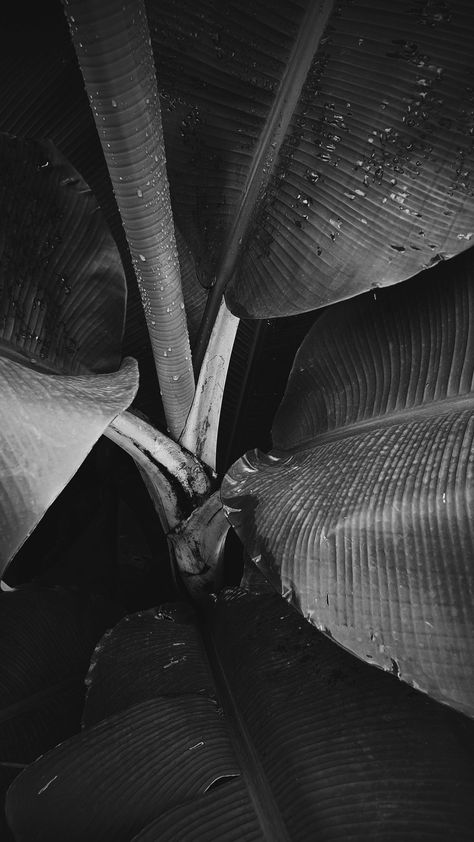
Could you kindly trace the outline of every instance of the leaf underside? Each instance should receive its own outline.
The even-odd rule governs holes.
[[[14,554],[34,528],[52,502],[70,479],[112,419],[130,405],[137,389],[138,373],[135,361],[129,358],[124,361],[120,370],[111,374],[81,375],[73,376],[45,374],[0,357],[0,389],[2,396],[0,410],[0,573],[2,573]]]
[[[223,484],[222,496],[229,517],[255,562],[310,621],[358,656],[391,672],[435,697],[474,716],[473,600],[474,576],[472,561],[474,544],[471,519],[473,496],[474,377],[472,251],[403,285],[337,305],[319,319],[299,350],[273,429],[275,450],[266,455],[254,451],[234,464]]]
[[[117,370],[120,362],[126,299],[126,285],[118,251],[89,187],[79,174],[50,142],[20,139],[0,133],[0,353],[21,358],[47,369],[68,374]]]
[[[167,605],[126,617],[97,647],[89,677],[84,731],[33,763],[11,786],[7,799],[7,817],[18,839],[136,840],[177,839],[215,842],[285,838],[305,842],[317,830],[318,839],[345,842],[351,830],[354,839],[398,839],[469,840],[474,816],[471,797],[474,772],[469,752],[473,739],[472,728],[464,728],[463,718],[352,658],[310,626],[276,595],[252,596],[236,589],[220,596],[209,627],[237,717],[241,719],[273,797],[267,802],[255,798],[258,783],[241,758],[236,762],[227,702],[218,707],[203,646],[192,615],[178,606]],[[282,812],[284,835],[279,837],[261,820],[269,810]]]

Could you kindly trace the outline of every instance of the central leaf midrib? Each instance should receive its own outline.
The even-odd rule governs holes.
[[[290,842],[290,836],[260,759],[251,737],[246,723],[233,694],[225,668],[218,651],[210,624],[202,626],[201,631],[206,653],[216,687],[219,701],[224,712],[230,738],[241,769],[244,780],[263,834],[263,838],[269,842]]]
[[[376,417],[365,419],[347,424],[336,429],[316,434],[301,441],[293,447],[282,447],[275,446],[272,451],[277,456],[280,452],[282,456],[308,449],[321,446],[381,429],[386,427],[421,421],[433,417],[439,417],[456,412],[474,409],[474,391],[463,394],[431,401],[429,403],[392,411]]]
[[[223,247],[221,262],[217,269],[215,283],[209,296],[194,355],[196,366],[200,366],[221,298],[235,271],[242,244],[245,240],[251,225],[259,198],[264,192],[272,176],[289,125],[298,103],[314,57],[325,29],[334,4],[334,0],[311,0],[304,15],[276,95],[258,142],[232,226]]]

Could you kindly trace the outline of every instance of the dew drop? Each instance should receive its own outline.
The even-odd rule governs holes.
[[[147,261],[146,260],[146,257],[144,255],[140,254],[139,255],[139,259],[143,262]]]
[[[117,101],[114,99],[112,99],[111,102],[113,108],[116,108],[117,106]]]
[[[173,375],[173,377],[172,378],[174,382],[177,382],[180,378],[180,376],[178,375]]]
[[[140,187],[139,189],[138,187],[137,192],[137,196],[140,198],[144,197],[143,196],[143,192]]]
[[[316,183],[319,179],[321,174],[317,171],[316,171],[309,168],[306,170],[305,179],[312,183]]]

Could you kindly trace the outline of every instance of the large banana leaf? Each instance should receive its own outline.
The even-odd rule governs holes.
[[[470,175],[472,164],[472,54],[473,8],[469,0],[456,0],[449,4],[356,0],[352,2],[280,2],[238,0],[230,4],[149,1],[148,11],[164,113],[166,136],[174,139],[167,150],[175,214],[207,282],[221,289],[230,281],[226,299],[234,313],[256,317],[278,316],[310,310],[379,285],[395,283],[466,248],[472,235],[473,196]]]
[[[0,352],[34,363],[47,370],[71,374],[90,371],[103,372],[116,370],[120,365],[126,296],[125,280],[117,249],[88,185],[51,142],[25,140],[0,133],[0,290]]]
[[[22,140],[4,134],[0,138],[0,387],[2,396],[0,414],[0,574],[91,449],[110,421],[131,403],[136,392],[138,377],[136,363],[129,358],[119,370],[126,299],[126,286],[118,252],[87,184],[51,143]]]
[[[136,390],[138,375],[135,361],[127,357],[119,371],[108,374],[70,376],[46,374],[28,368],[24,365],[0,357],[0,385],[2,396],[0,407],[0,575],[59,493],[69,481],[109,423],[132,402]]]
[[[275,4],[267,0],[239,0],[223,4],[191,0],[148,0],[147,8],[161,98],[172,202],[176,219],[205,284],[224,284],[236,272],[227,299],[234,309],[255,316],[301,312],[381,284],[393,283],[467,247],[472,232],[472,50],[473,8],[469,0],[454,0],[449,4],[355,0],[334,4],[305,0]],[[54,27],[27,41],[5,29],[0,60],[3,84],[0,94],[0,126],[9,131],[50,136],[90,183],[119,238],[123,237],[106,170],[66,26]],[[138,299],[133,285],[133,310]]]
[[[0,812],[0,836],[2,840],[13,840],[5,823],[4,810],[4,796],[9,784],[27,763],[79,730],[84,697],[84,681],[91,653],[98,638],[117,618],[118,614],[114,606],[101,598],[88,596],[60,588],[52,589],[31,585],[9,592],[0,593]]]
[[[222,495],[230,518],[255,562],[263,568],[287,597],[291,596],[306,617],[358,656],[380,666],[443,701],[474,715],[474,616],[472,596],[474,586],[472,514],[473,494],[474,313],[473,250],[407,284],[363,296],[330,309],[318,320],[299,351],[273,428],[274,452],[248,454],[235,464],[224,481]]]
[[[7,797],[7,817],[19,842],[59,839],[81,840],[198,840],[202,842],[236,842],[242,840],[344,842],[348,839],[414,842],[421,839],[470,841],[474,818],[473,805],[472,727],[464,718],[360,663],[314,629],[276,595],[251,596],[238,589],[222,594],[208,624],[206,649],[191,613],[169,604],[124,618],[98,645],[90,674],[83,732],[37,760],[15,780]]]

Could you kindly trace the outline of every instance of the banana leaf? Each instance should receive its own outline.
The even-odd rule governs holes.
[[[471,514],[473,499],[473,404],[474,351],[473,250],[403,285],[365,295],[327,310],[315,324],[299,350],[273,428],[274,449],[269,453],[250,452],[233,465],[222,486],[222,497],[230,519],[255,563],[287,598],[293,600],[305,617],[357,656],[387,670],[438,699],[474,716],[473,604],[471,596],[474,586]]]
[[[7,795],[7,816],[16,838],[25,842],[56,838],[99,840],[198,840],[216,842],[239,840],[306,840],[315,836],[323,842],[352,840],[468,840],[472,831],[473,733],[470,722],[391,678],[358,662],[308,624],[278,596],[233,590],[223,591],[207,620],[203,638],[189,609],[169,604],[124,618],[98,645],[89,676],[83,732],[43,756],[16,778]]]
[[[147,4],[163,108],[172,194],[176,218],[206,283],[226,290],[227,303],[236,315],[263,318],[304,312],[378,286],[396,283],[467,248],[472,237],[472,59],[471,36],[474,23],[472,4],[466,0],[446,4],[402,2],[282,2],[276,6],[268,0],[225,4],[160,2]]]
[[[3,806],[5,793],[10,783],[27,764],[58,743],[80,730],[80,722],[85,693],[84,681],[93,647],[104,630],[117,619],[118,613],[113,605],[100,597],[90,596],[60,588],[46,588],[32,584],[12,591],[0,593],[0,658],[2,666],[0,676],[0,838],[7,840],[13,839],[6,825]]]
[[[473,9],[469,0],[454,0],[451,4],[391,2],[296,3],[287,0],[276,8],[267,0],[218,4],[148,0],[147,9],[162,106],[166,149],[175,218],[204,285],[231,283],[227,301],[240,315],[277,316],[305,311],[379,285],[399,281],[467,247],[472,235],[472,52]],[[123,242],[120,222],[65,22],[58,21],[38,39],[22,37],[6,28],[0,65],[4,82],[0,97],[0,128],[11,132],[50,137],[90,183],[116,236]],[[138,301],[134,281],[129,275],[133,312]]]
[[[132,402],[138,383],[137,363],[128,358],[119,371],[126,299],[126,287],[119,254],[87,184],[50,142],[25,140],[2,134],[0,138],[0,381],[2,395],[0,434],[0,574],[74,473],[110,421]]]

